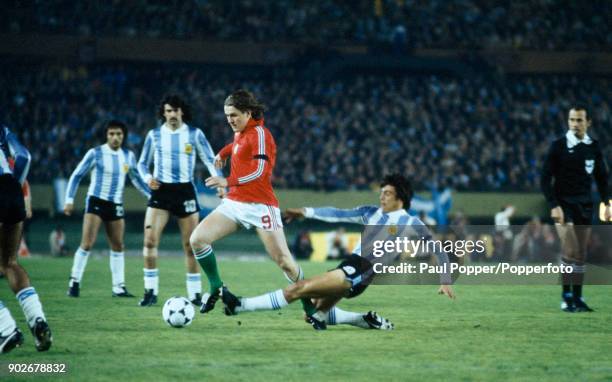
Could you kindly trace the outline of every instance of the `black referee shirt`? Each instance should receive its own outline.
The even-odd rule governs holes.
[[[541,178],[541,188],[551,209],[558,206],[561,200],[568,203],[592,203],[591,189],[592,179],[595,179],[602,202],[607,205],[609,200],[608,179],[608,169],[598,142],[599,141],[585,137],[581,142],[569,130],[566,135],[553,142],[545,158]]]

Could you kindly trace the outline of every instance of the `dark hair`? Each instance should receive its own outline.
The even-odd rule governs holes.
[[[118,128],[122,130],[124,136],[124,140],[128,139],[127,138],[128,133],[126,124],[121,121],[117,120],[110,120],[106,123],[105,128],[105,134],[107,134],[109,129],[114,129]]]
[[[225,106],[232,106],[236,108],[242,112],[250,111],[253,119],[258,120],[263,118],[263,113],[265,110],[265,105],[261,104],[256,98],[253,93],[243,89],[239,89],[234,92],[229,96],[226,99],[224,103]]]
[[[585,111],[586,116],[586,120],[589,121],[591,120],[590,115],[586,106],[587,105],[579,104],[575,104],[570,108],[570,112],[571,110],[580,111]]]
[[[403,202],[403,208],[406,210],[410,210],[411,200],[413,196],[413,192],[412,187],[409,181],[403,176],[399,174],[392,174],[384,177],[383,181],[381,183],[381,187],[388,185],[394,186],[396,193],[397,197]]]
[[[158,118],[163,122],[165,121],[164,112],[164,108],[166,104],[167,104],[174,108],[178,109],[180,108],[183,114],[182,118],[184,122],[191,122],[191,109],[185,100],[178,95],[174,94],[170,94],[165,96],[164,96],[159,106],[158,113]]]

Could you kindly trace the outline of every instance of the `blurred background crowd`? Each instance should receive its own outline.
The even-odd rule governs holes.
[[[51,1],[33,0],[27,1],[13,0],[7,2],[0,16],[0,31],[15,33],[58,33],[85,36],[172,38],[264,42],[287,41],[321,45],[353,43],[370,44],[407,44],[408,48],[460,48],[475,49],[499,46],[518,49],[559,50],[605,50],[612,42],[612,29],[608,18],[612,11],[612,1],[594,0],[585,2],[544,0],[523,1],[445,0],[308,0],[242,1],[208,0],[183,1],[177,0],[145,0],[90,2],[59,0]]]
[[[103,142],[103,122],[111,118],[123,119],[129,125],[128,144],[138,155],[147,131],[157,126],[156,111],[162,94],[172,91],[182,94],[193,105],[194,125],[203,128],[215,152],[232,140],[232,134],[223,114],[223,101],[230,92],[241,87],[254,91],[267,106],[266,122],[277,142],[278,158],[274,181],[277,187],[328,190],[365,189],[383,173],[402,171],[410,174],[417,189],[426,189],[433,185],[453,187],[458,190],[538,191],[541,162],[551,139],[563,134],[567,127],[567,109],[577,101],[588,105],[594,122],[591,135],[610,142],[611,104],[610,79],[572,75],[508,76],[483,75],[466,77],[427,74],[403,76],[353,75],[313,81],[291,68],[271,70],[237,69],[233,72],[221,67],[171,64],[93,64],[72,66],[29,65],[7,69],[1,79],[0,102],[5,108],[5,123],[17,128],[24,143],[31,149],[36,164],[30,171],[31,182],[47,182],[58,176],[68,176],[89,148]],[[612,154],[608,144],[606,154]]]

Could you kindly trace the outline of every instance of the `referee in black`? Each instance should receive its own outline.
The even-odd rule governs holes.
[[[608,170],[598,141],[588,136],[587,131],[592,123],[585,107],[575,106],[570,109],[568,117],[568,130],[566,134],[552,143],[545,159],[541,179],[541,188],[551,209],[551,217],[561,241],[562,251],[562,264],[573,267],[573,272],[561,276],[563,287],[561,309],[566,312],[593,312],[582,298],[582,286],[584,277],[587,246],[590,238],[593,215],[593,204],[591,188],[593,178],[595,179],[601,200],[605,205],[605,221],[611,220],[612,212],[610,205],[608,183]]]

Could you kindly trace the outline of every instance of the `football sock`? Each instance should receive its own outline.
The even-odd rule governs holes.
[[[125,267],[124,252],[117,252],[110,250],[110,267],[112,279],[113,292],[119,293],[123,291],[119,289],[125,285]]]
[[[23,289],[16,294],[16,297],[20,304],[25,316],[29,326],[32,327],[34,324],[36,319],[40,317],[46,321],[46,318],[43,312],[41,303],[40,302],[38,294],[36,292],[34,287],[28,287]]]
[[[571,297],[571,288],[572,274],[570,273],[561,273],[562,291],[562,297],[565,298]],[[561,263],[561,264],[565,266],[574,266],[573,262],[567,261],[563,259],[562,258]]]
[[[585,268],[584,263],[577,263],[574,265],[573,280],[573,295],[574,299],[579,300],[582,296],[582,288],[584,280]]]
[[[76,281],[80,283],[83,276],[90,252],[86,251],[79,247],[74,255],[73,264],[71,271],[71,278],[75,279]]]
[[[246,312],[260,310],[275,310],[280,309],[288,305],[288,303],[285,298],[282,289],[255,297],[247,298],[241,298],[241,306],[236,307],[236,312]]]
[[[369,328],[369,326],[363,318],[363,313],[358,313],[346,311],[336,307],[333,307],[327,314],[326,321],[328,325],[335,325],[346,324],[360,327],[365,328]]]
[[[14,331],[16,327],[16,323],[7,307],[0,300],[0,336],[6,336]]]
[[[194,256],[207,276],[211,292],[221,287],[223,284],[220,277],[215,256],[211,246],[207,246],[200,249],[193,249]]]
[[[153,293],[154,295],[158,295],[159,283],[159,272],[157,268],[153,269],[149,269],[143,268],[144,274],[144,287],[146,290],[151,289],[153,289]]]
[[[187,289],[188,299],[191,300],[195,299],[197,293],[202,293],[201,277],[201,273],[186,273],[186,283]]]

